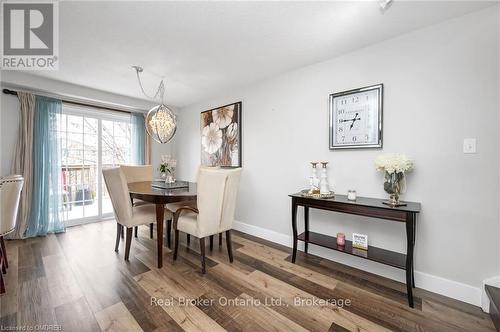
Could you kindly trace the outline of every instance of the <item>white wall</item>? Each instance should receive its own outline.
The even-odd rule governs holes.
[[[21,72],[3,71],[0,77],[2,88],[6,87],[19,86],[34,90],[47,91],[58,94],[78,97],[84,99],[93,99],[109,103],[114,103],[128,106],[142,110],[148,110],[152,105],[150,102],[146,101],[110,93],[85,87],[35,76]],[[19,102],[16,96],[8,95],[0,93],[0,176],[9,174],[16,144],[19,118]],[[164,145],[154,142],[152,148],[152,161],[153,165],[159,165],[161,154],[167,154],[171,153],[172,144],[168,144]]]
[[[392,39],[331,60],[289,72],[249,87],[226,93],[220,97],[181,109],[179,113],[179,128],[175,143],[180,178],[193,180],[200,160],[199,115],[201,111],[236,101],[243,101],[243,173],[236,219],[245,224],[239,226],[271,238],[290,240],[291,231],[289,194],[306,187],[310,160],[326,160],[330,162],[330,180],[335,191],[342,194],[352,187],[362,196],[386,197],[382,187],[382,175],[375,171],[373,161],[380,154],[386,152],[403,152],[416,160],[416,170],[408,176],[408,192],[402,199],[421,202],[423,210],[418,220],[415,260],[417,285],[479,305],[479,287],[483,279],[500,274],[499,221],[499,99],[499,12],[497,6]],[[379,83],[384,83],[384,150],[328,151],[328,97],[331,93]],[[342,230],[349,235],[354,231],[369,234],[370,244],[401,252],[406,250],[403,224],[312,210],[311,215],[311,230],[332,234]],[[405,272],[313,246],[310,252],[400,280],[404,279]],[[476,137],[478,143],[477,154],[462,154],[463,138]]]

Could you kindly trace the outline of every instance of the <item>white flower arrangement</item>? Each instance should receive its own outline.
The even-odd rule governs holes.
[[[390,174],[397,173],[404,173],[412,170],[414,165],[412,160],[411,160],[402,154],[385,154],[379,156],[375,161],[375,166],[378,171],[384,171]]]
[[[176,160],[171,158],[171,156],[169,155],[162,155],[161,158],[161,162],[159,168],[160,173],[165,173],[172,174],[175,172],[176,164]]]

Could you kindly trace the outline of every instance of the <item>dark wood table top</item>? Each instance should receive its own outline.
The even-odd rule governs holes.
[[[306,200],[317,200],[325,203],[338,204],[346,204],[350,205],[386,209],[396,211],[419,213],[421,210],[421,204],[417,202],[402,201],[408,205],[403,206],[392,207],[383,203],[384,199],[380,199],[364,197],[357,197],[356,201],[349,201],[346,195],[336,195],[332,198],[314,198],[303,196],[301,193],[289,194],[290,197],[298,198]]]
[[[196,183],[189,182],[189,188],[168,189],[164,189],[152,187],[152,181],[147,181],[145,182],[137,182],[128,184],[129,191],[132,198],[136,198],[145,201],[157,204],[164,204],[185,201],[192,200],[196,200],[197,194],[197,190]]]

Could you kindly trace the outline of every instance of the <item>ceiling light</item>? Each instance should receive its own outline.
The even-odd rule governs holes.
[[[159,104],[150,109],[147,114],[145,122],[146,131],[154,140],[162,144],[168,143],[172,138],[176,131],[176,117],[172,110],[167,107],[164,102],[165,89],[165,85],[162,79],[154,96],[152,97],[146,94],[140,79],[140,73],[143,72],[143,68],[139,66],[131,66],[135,69],[139,85],[143,94],[149,99],[154,100],[159,102]]]
[[[382,11],[384,11],[390,7],[392,3],[393,0],[379,0],[379,5]]]
[[[160,104],[152,108],[148,113],[145,121],[146,129],[149,135],[158,142],[163,144],[170,141],[174,135],[176,131],[176,121],[175,116],[171,110],[164,104]]]

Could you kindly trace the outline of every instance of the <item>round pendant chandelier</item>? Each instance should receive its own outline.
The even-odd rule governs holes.
[[[157,142],[163,144],[167,143],[172,139],[175,134],[177,125],[176,121],[176,117],[173,111],[164,104],[165,86],[164,82],[162,79],[154,96],[152,97],[146,94],[140,79],[140,73],[143,72],[143,68],[138,66],[132,66],[136,71],[137,78],[142,92],[147,98],[160,102],[159,104],[150,109],[147,114],[145,121],[146,132]]]
[[[164,104],[160,104],[152,108],[147,114],[145,122],[146,130],[149,135],[156,141],[162,144],[164,144],[170,141],[174,135],[176,131],[176,121],[175,116],[171,110]]]

